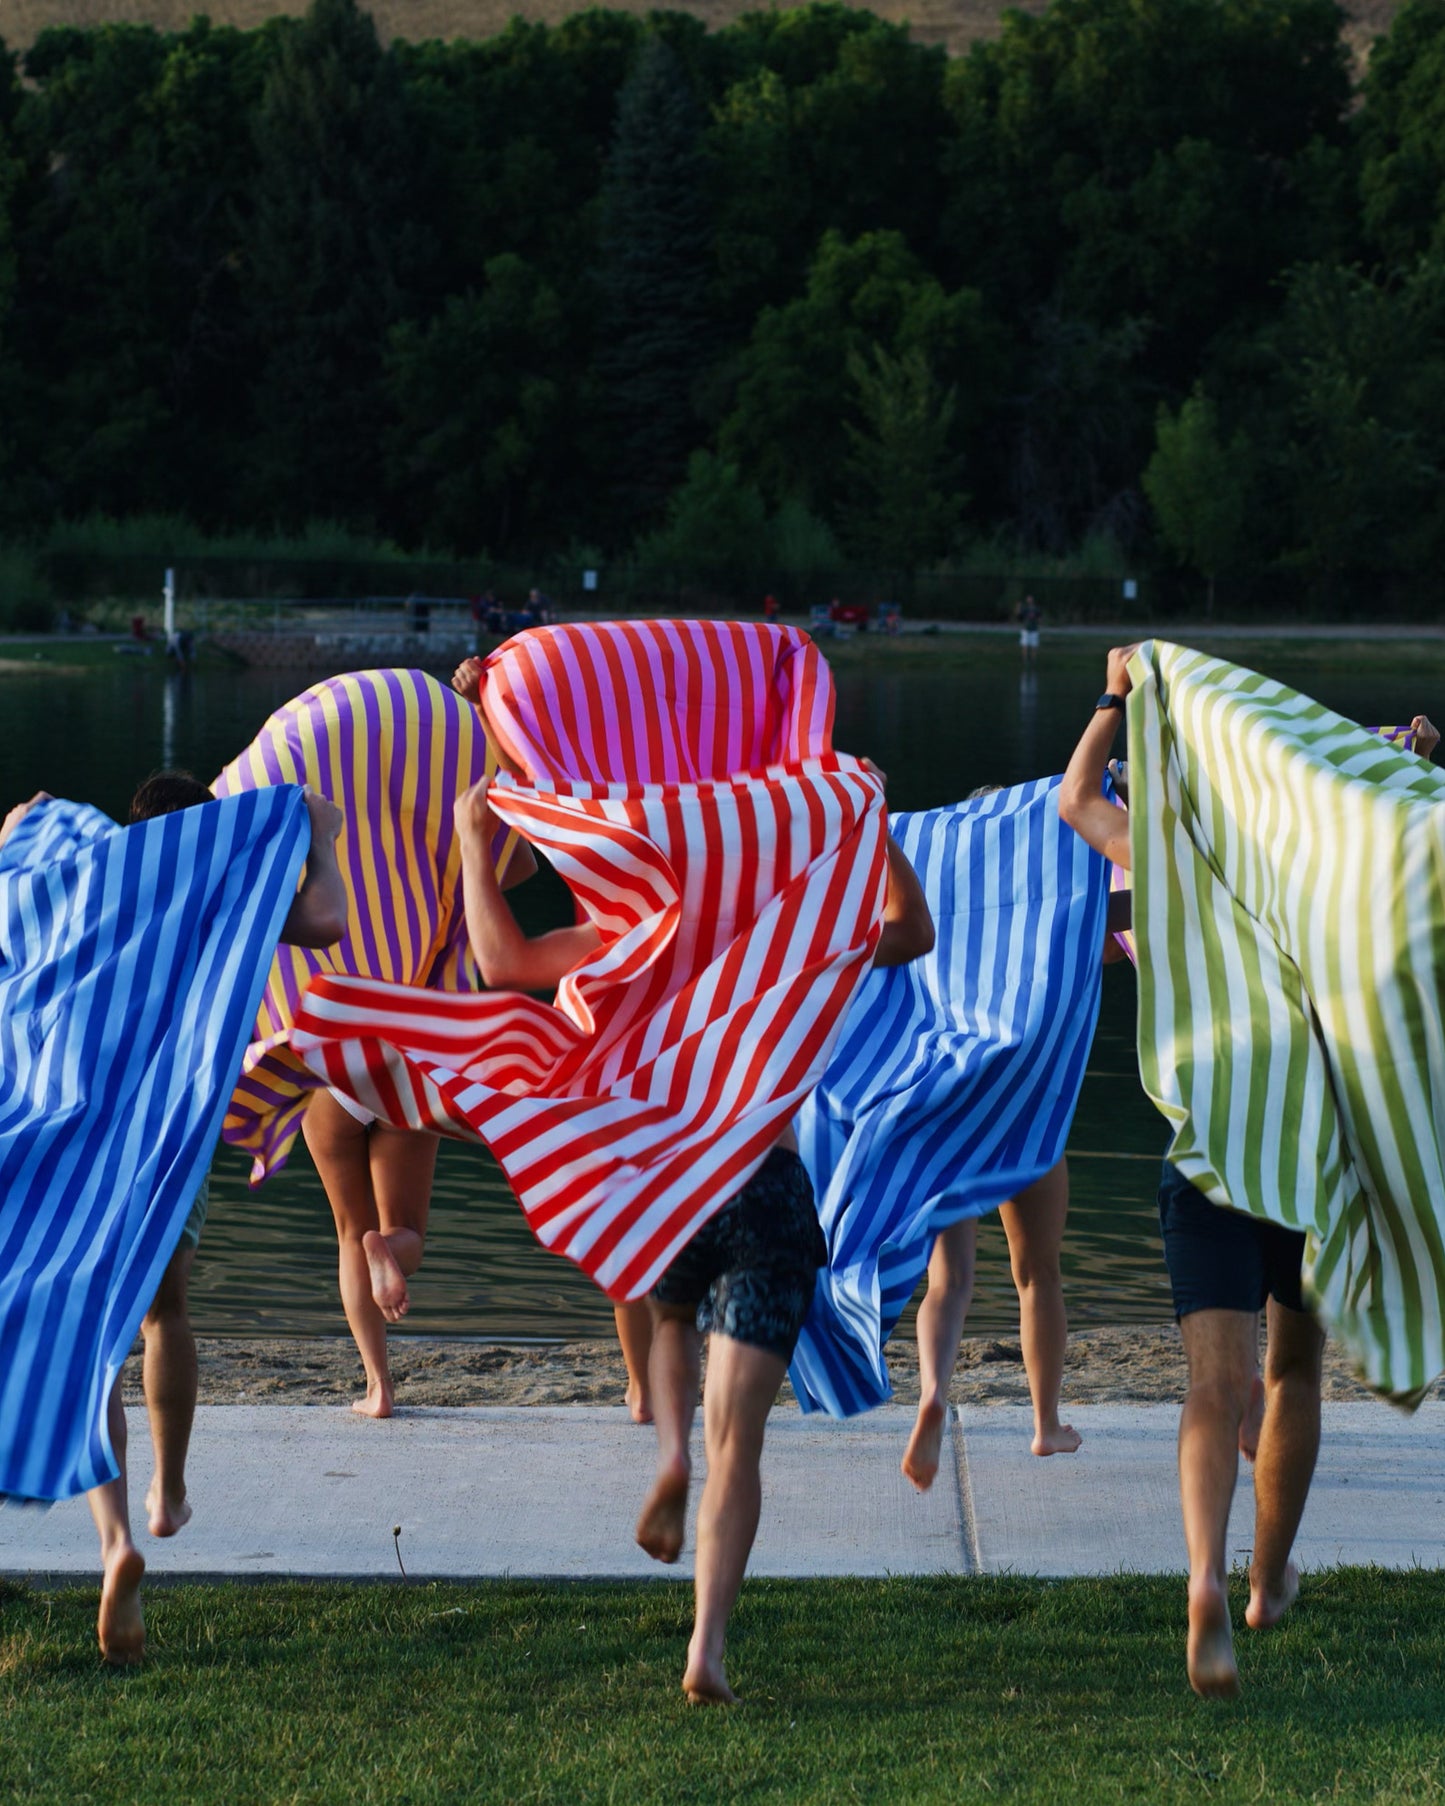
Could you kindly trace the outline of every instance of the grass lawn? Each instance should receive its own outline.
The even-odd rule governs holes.
[[[1339,1570],[1308,1579],[1301,1605],[1278,1633],[1239,1636],[1244,1698],[1206,1705],[1189,1693],[1183,1670],[1183,1588],[1180,1579],[750,1582],[735,1614],[728,1667],[744,1703],[728,1712],[687,1707],[678,1690],[692,1605],[686,1585],[492,1583],[465,1585],[248,1584],[152,1586],[146,1599],[152,1655],[142,1671],[106,1672],[93,1649],[94,1590],[0,1587],[0,1800],[130,1802],[741,1801],[1041,1801],[1428,1800],[1445,1796],[1445,1574]]]

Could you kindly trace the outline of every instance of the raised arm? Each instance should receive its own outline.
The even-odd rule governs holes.
[[[280,935],[282,944],[316,948],[332,945],[345,934],[349,910],[345,886],[336,859],[335,844],[343,823],[342,813],[332,802],[307,790],[305,798],[312,831],[303,880],[292,902]]]
[[[901,965],[930,953],[935,943],[935,927],[924,891],[911,863],[890,833],[886,842],[888,873],[882,933],[875,949],[872,964],[878,968]]]
[[[498,825],[486,801],[488,781],[484,779],[463,793],[455,807],[455,818],[462,849],[462,880],[468,935],[484,983],[493,988],[527,991],[552,991],[566,974],[601,943],[599,933],[590,923],[557,930],[530,939],[523,933],[503,895],[492,862],[491,846]]]
[[[882,932],[871,963],[877,968],[905,964],[930,952],[935,944],[935,927],[923,888],[909,860],[890,833],[886,841],[887,877]],[[859,762],[886,787],[886,775],[874,761],[865,757]]]
[[[1415,737],[1414,750],[1419,757],[1428,761],[1432,758],[1434,751],[1440,740],[1440,731],[1424,714],[1415,716],[1410,725]]]
[[[1103,795],[1103,779],[1118,728],[1124,717],[1124,703],[1132,684],[1127,668],[1135,646],[1112,649],[1108,655],[1105,692],[1070,758],[1059,794],[1059,816],[1096,850],[1125,870],[1130,862],[1127,810],[1118,807]]]

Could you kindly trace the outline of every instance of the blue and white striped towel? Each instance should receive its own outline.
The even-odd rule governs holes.
[[[108,1395],[166,1266],[214,1149],[309,840],[309,821],[299,787],[256,790],[123,829],[90,807],[57,800],[32,809],[0,850],[0,1496],[41,1501],[69,1497],[117,1476],[118,1468],[105,1421]]]
[[[939,1229],[995,1207],[1049,1171],[1064,1151],[1097,1019],[1108,880],[1106,863],[1058,818],[1058,777],[1000,791],[950,808],[893,816],[890,828],[920,876],[938,930],[934,952],[911,965],[871,971],[858,992],[821,1083],[796,1118],[800,1150],[813,1182],[830,1254],[789,1373],[802,1408],[846,1417],[882,1403],[891,1393],[883,1349],[922,1273]]]

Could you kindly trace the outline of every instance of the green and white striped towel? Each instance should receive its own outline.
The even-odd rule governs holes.
[[[1153,640],[1136,651],[1128,709],[1133,920],[1139,946],[1139,1054],[1143,1085],[1175,1130],[1168,1158],[1213,1200],[1307,1232],[1306,1281],[1310,1295],[1370,1387],[1410,1407],[1445,1367],[1441,1304],[1445,1277],[1445,774],[1272,679],[1179,646]]]

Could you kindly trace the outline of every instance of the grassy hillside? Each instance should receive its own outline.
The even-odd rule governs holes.
[[[305,11],[304,0],[115,0],[5,0],[0,9],[0,35],[11,48],[23,49],[46,27],[63,24],[85,26],[124,21],[150,24],[165,30],[181,30],[197,12],[205,12],[214,23],[253,27],[279,13]],[[369,8],[383,37],[485,39],[501,31],[513,15],[554,24],[582,7],[576,0],[374,0]],[[917,41],[945,44],[952,54],[962,53],[975,39],[996,37],[1006,0],[874,0],[868,9],[884,19],[909,23]],[[1399,0],[1346,0],[1350,39],[1361,56],[1372,38],[1388,28]],[[745,12],[762,10],[758,0],[669,0],[676,10],[692,12],[716,29]],[[642,13],[653,9],[654,0],[604,0],[614,9]],[[1016,10],[1041,11],[1043,0],[1013,0]]]

